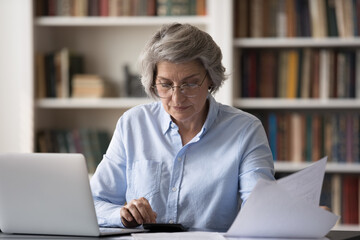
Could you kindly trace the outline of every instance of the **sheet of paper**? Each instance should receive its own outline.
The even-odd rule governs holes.
[[[259,180],[257,184],[232,225],[225,236],[230,237],[287,238],[321,238],[325,236],[335,224],[338,219],[338,217],[332,213],[323,209],[318,206],[318,196],[321,192],[321,187],[325,170],[326,159],[318,162],[278,182],[272,181]],[[300,193],[296,193],[298,189]]]
[[[214,232],[180,232],[178,233],[146,233],[132,234],[134,240],[170,240],[168,239],[175,240],[195,240],[193,239],[200,240],[227,240],[221,234]]]
[[[228,237],[225,239],[230,240],[329,240],[329,238],[325,237],[318,239],[320,238],[280,238],[282,239],[276,238],[256,238],[240,237]]]
[[[276,182],[287,190],[289,194],[296,198],[300,198],[316,205],[319,205],[322,186],[326,167],[327,157],[324,157],[303,170],[296,172],[286,177],[280,179]]]

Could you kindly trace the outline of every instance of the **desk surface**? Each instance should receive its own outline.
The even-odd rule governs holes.
[[[132,240],[134,239],[130,236],[113,236],[97,238],[91,237],[84,237],[62,236],[53,236],[31,235],[9,234],[5,234],[0,232],[0,240],[18,240],[29,239],[50,240],[88,240],[100,239],[113,240]],[[333,230],[329,232],[329,234],[325,237],[327,237],[331,240],[355,240],[360,239],[360,231],[349,231]]]

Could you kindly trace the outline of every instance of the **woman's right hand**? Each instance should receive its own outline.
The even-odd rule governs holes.
[[[152,209],[147,199],[143,197],[141,197],[143,198],[135,199],[131,201],[120,209],[120,214],[121,220],[124,226],[128,228],[136,227],[144,223],[156,223],[156,219],[157,215]]]

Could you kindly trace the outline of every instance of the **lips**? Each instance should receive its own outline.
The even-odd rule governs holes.
[[[188,106],[179,106],[181,107],[177,106],[173,106],[173,110],[174,109],[177,111],[184,111],[190,107]]]

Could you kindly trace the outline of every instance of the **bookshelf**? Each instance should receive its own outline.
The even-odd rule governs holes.
[[[349,181],[359,182],[360,171],[359,152],[359,132],[358,125],[360,113],[360,96],[356,88],[360,86],[358,66],[347,61],[349,78],[342,75],[340,58],[347,58],[340,55],[346,51],[358,65],[360,44],[359,29],[360,1],[343,1],[321,0],[312,1],[280,0],[268,0],[239,1],[233,0],[234,13],[233,66],[234,70],[233,85],[233,106],[255,114],[263,121],[275,159],[275,170],[280,176],[297,171],[307,166],[315,159],[319,159],[325,155],[329,156],[326,172],[327,177],[324,186],[328,195],[333,196],[327,203],[333,202],[333,211],[345,217],[336,228],[341,229],[359,229],[359,217],[353,217],[350,224],[346,206],[350,198],[354,200],[358,199],[358,183],[353,184],[355,191],[349,195]],[[314,87],[317,83],[317,94],[309,93],[304,98],[303,91],[303,75],[310,78],[310,86]],[[294,96],[280,94],[283,90],[277,86],[286,86],[285,91],[290,91],[289,85],[294,78],[297,89]],[[305,50],[313,53],[307,60],[315,75],[303,72]],[[288,74],[286,83],[281,80],[282,71],[290,71],[291,67],[297,73],[295,78]],[[258,73],[265,69],[269,75],[274,75],[270,85],[265,84],[270,79]],[[274,54],[273,65],[261,61],[270,54]],[[289,51],[296,52],[296,64],[291,64]],[[262,84],[271,89],[271,98],[261,88]],[[340,95],[339,88],[346,88],[350,95]],[[356,203],[352,211],[358,211],[359,207]],[[345,26],[353,26],[344,33]],[[286,61],[278,60],[285,55]],[[309,151],[309,149],[322,149],[319,151]],[[346,14],[338,14],[346,9]],[[313,126],[325,126],[323,129]],[[305,91],[313,91],[310,87]],[[332,125],[332,121],[340,123]],[[338,85],[332,85],[336,80]],[[301,146],[295,149],[294,145]],[[328,129],[333,129],[330,134]]]

